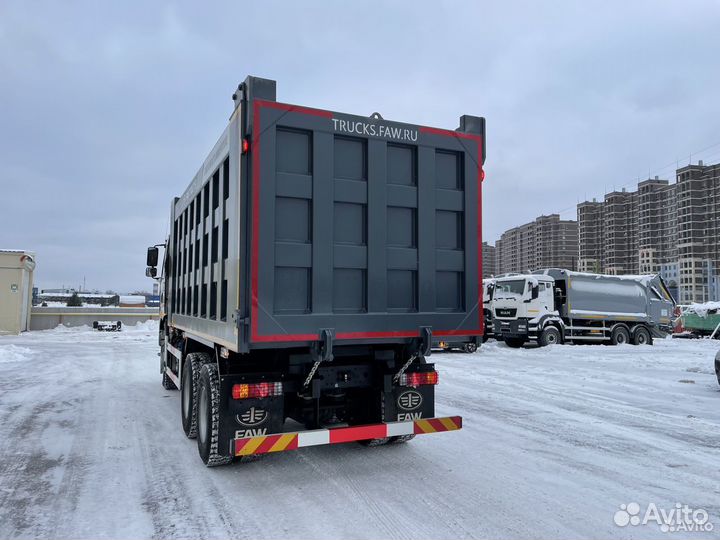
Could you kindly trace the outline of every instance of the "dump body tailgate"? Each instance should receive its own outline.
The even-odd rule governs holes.
[[[326,328],[339,341],[403,340],[419,336],[423,327],[430,327],[434,336],[482,335],[481,199],[484,121],[474,117],[461,117],[461,132],[437,129],[254,99],[247,109],[251,231],[249,241],[249,347],[263,347],[315,341]]]

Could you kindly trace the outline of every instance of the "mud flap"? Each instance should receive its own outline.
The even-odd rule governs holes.
[[[234,450],[233,443],[234,439],[238,439],[268,435],[282,431],[285,417],[284,410],[284,396],[260,398],[232,399],[232,387],[236,384],[262,382],[256,378],[250,379],[246,376],[240,375],[227,375],[221,377],[220,392],[221,397],[220,420],[219,455],[231,455]]]
[[[391,385],[389,389],[386,381],[385,390],[382,394],[382,400],[383,422],[392,422],[416,420],[423,418],[431,418],[435,417],[434,402],[435,385],[425,385],[414,387]],[[425,364],[413,371],[417,372],[434,371],[434,364]]]

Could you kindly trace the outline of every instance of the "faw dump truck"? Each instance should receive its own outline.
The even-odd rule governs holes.
[[[664,337],[672,331],[671,318],[675,303],[660,275],[620,276],[583,273],[560,269],[547,269],[524,275],[512,275],[496,279],[493,301],[495,335],[511,347],[520,347],[529,342],[545,345],[567,342],[579,343],[600,342],[614,345],[628,343],[651,346],[653,337]]]
[[[158,245],[148,249],[147,275],[159,280],[163,287],[159,341],[163,387],[180,389],[182,427],[187,437],[196,438],[200,455],[206,466],[221,465],[240,458],[310,446],[358,441],[368,445],[406,442],[416,435],[461,429],[461,417],[435,417],[434,394],[439,375],[429,357],[433,337],[480,341],[483,334],[481,236],[481,192],[485,154],[485,119],[462,115],[456,131],[388,121],[376,113],[367,117],[277,102],[275,81],[249,76],[233,94],[234,109],[226,128],[186,190],[170,204],[170,231],[160,269]]]

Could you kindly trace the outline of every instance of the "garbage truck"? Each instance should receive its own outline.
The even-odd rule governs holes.
[[[660,275],[627,276],[584,273],[561,269],[543,269],[530,274],[517,274],[496,279],[493,303],[494,334],[512,348],[522,347],[526,343],[535,343],[542,346],[566,342],[575,343],[598,342],[615,345],[629,343],[640,345],[652,345],[654,337],[664,337],[672,331],[672,318],[675,302]]]
[[[444,129],[385,120],[379,113],[361,116],[281,102],[276,99],[276,81],[248,76],[233,94],[234,107],[227,126],[186,189],[170,203],[170,226],[162,263],[159,256],[162,245],[148,248],[146,274],[163,285],[159,340],[162,383],[167,390],[180,389],[180,421],[187,437],[196,438],[200,457],[207,467],[303,447],[357,441],[369,446],[406,442],[417,435],[460,430],[461,416],[436,417],[433,397],[440,378],[430,357],[433,338],[480,342],[484,331],[481,279],[481,193],[485,155],[485,119],[475,116],[461,115],[458,129]]]

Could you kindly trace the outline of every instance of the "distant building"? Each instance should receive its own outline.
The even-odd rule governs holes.
[[[137,295],[120,295],[119,298],[119,307],[133,308],[138,307],[145,307],[146,300],[145,296]]]
[[[519,272],[554,267],[573,270],[577,269],[578,256],[578,225],[576,221],[570,220],[560,220],[559,214],[553,214],[546,216],[540,216],[534,221],[506,231],[496,243],[497,273]]]
[[[676,238],[676,207],[675,184],[671,184],[666,180],[660,180],[656,175],[655,179],[650,179],[639,183],[637,200],[638,208],[638,256],[639,274],[653,274],[660,273],[662,265],[670,264],[677,259]]]
[[[680,303],[720,300],[718,285],[720,270],[720,164],[704,165],[701,160],[697,165],[689,165],[676,171],[677,211],[677,259],[679,264],[680,294]]]
[[[604,240],[603,232],[604,228],[603,217],[603,202],[592,201],[579,204],[577,208],[578,220],[579,253],[578,264],[578,270],[582,272],[587,272],[596,273],[600,272],[603,266]]]
[[[700,163],[679,168],[676,172],[676,184],[657,177],[639,183],[637,191],[631,192],[624,190],[606,194],[603,203],[593,201],[580,203],[577,208],[579,237],[579,270],[614,274],[649,274],[660,273],[678,302],[685,303],[720,300],[720,164],[708,165]]]
[[[482,242],[482,262],[483,268],[482,275],[483,279],[488,278],[497,273],[496,270],[497,261],[496,252],[496,247],[485,242]]]
[[[635,192],[627,192],[623,187],[622,191],[615,191],[605,195],[603,214],[603,243],[604,273],[616,275],[638,273],[637,240],[637,198]]]
[[[104,306],[118,305],[118,294],[77,291],[70,289],[44,289],[36,296],[39,303],[56,302],[66,303],[76,292],[82,304],[90,304]]]

